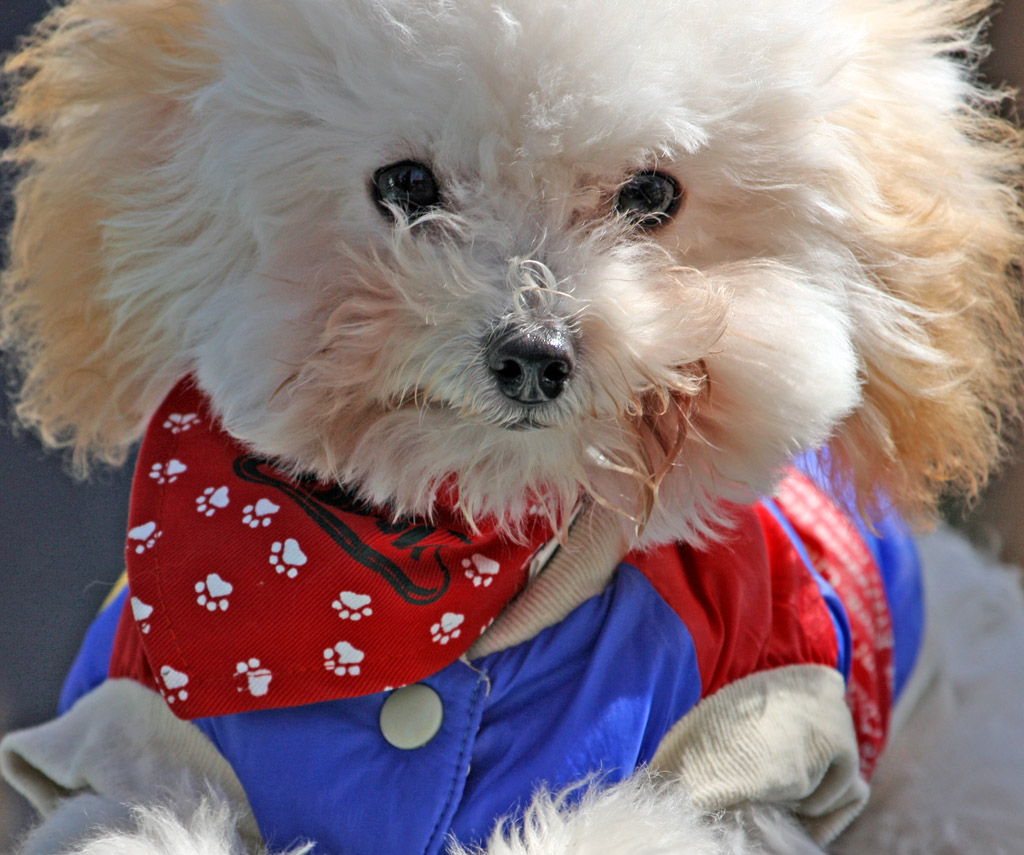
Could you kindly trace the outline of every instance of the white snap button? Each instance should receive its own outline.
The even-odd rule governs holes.
[[[394,690],[385,701],[381,709],[379,723],[382,734],[389,744],[400,749],[415,749],[425,745],[439,732],[444,716],[443,702],[435,690],[424,684],[414,684]]]

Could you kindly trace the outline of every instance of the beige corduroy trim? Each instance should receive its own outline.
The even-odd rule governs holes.
[[[860,774],[857,741],[841,674],[830,666],[795,665],[765,671],[740,679],[703,700],[670,730],[659,747],[651,764],[653,768],[682,776],[695,802],[706,810],[721,810],[751,802],[790,806],[819,843],[830,842],[862,811],[870,789]]]
[[[527,641],[543,630],[560,622],[586,600],[601,593],[607,585],[627,548],[621,522],[614,513],[603,508],[591,506],[585,509],[573,525],[565,544],[561,546],[544,569],[504,611],[467,652],[466,657],[471,660]]]
[[[107,681],[79,700],[64,716],[42,725],[9,734],[0,742],[0,769],[9,782],[44,816],[54,810],[63,799],[88,791],[132,804],[159,803],[180,794],[210,789],[225,796],[234,811],[241,836],[252,852],[264,845],[242,785],[224,757],[195,725],[175,718],[160,695],[130,680],[116,679]]]

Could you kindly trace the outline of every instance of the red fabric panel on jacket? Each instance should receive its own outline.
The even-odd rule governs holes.
[[[733,527],[724,540],[696,549],[681,544],[627,555],[627,562],[637,566],[688,627],[696,647],[704,697],[735,680],[761,670],[795,664],[837,665],[838,644],[829,612],[816,583],[785,531],[766,509],[756,506],[732,508]]]

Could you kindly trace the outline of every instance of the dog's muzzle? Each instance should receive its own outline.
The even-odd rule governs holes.
[[[546,403],[559,397],[573,373],[576,355],[570,331],[563,325],[532,325],[522,329],[507,329],[492,337],[485,346],[486,364],[500,392],[507,398],[520,404],[533,405]]]

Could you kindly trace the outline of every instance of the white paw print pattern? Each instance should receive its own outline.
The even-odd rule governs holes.
[[[151,631],[151,626],[147,619],[152,615],[154,610],[152,606],[133,596],[130,601],[133,617],[139,625],[140,630],[143,634],[147,634]]]
[[[430,630],[433,642],[444,645],[448,644],[451,640],[459,637],[461,633],[461,626],[464,620],[464,615],[449,612],[445,612],[442,616],[441,620],[431,626]]]
[[[493,579],[500,571],[500,563],[480,554],[475,554],[467,559],[463,559],[462,564],[465,571],[465,576],[472,581],[473,585],[477,587],[486,587],[492,585]]]
[[[229,490],[227,486],[221,486],[217,488],[211,486],[204,489],[202,495],[196,497],[197,511],[205,516],[210,517],[218,510],[226,507],[230,504],[229,494]]]
[[[269,562],[275,569],[278,574],[283,574],[290,578],[295,578],[298,574],[298,568],[305,565],[308,559],[299,546],[298,542],[292,538],[288,538],[284,541],[272,543]]]
[[[338,599],[332,602],[332,608],[338,611],[338,616],[342,619],[358,621],[373,614],[370,596],[356,593],[351,591],[341,591]]]
[[[265,498],[261,498],[254,504],[246,505],[243,509],[243,523],[251,528],[266,527],[270,525],[272,521],[272,516],[280,510],[280,507],[269,500]]]
[[[149,473],[149,477],[155,479],[159,485],[173,483],[178,480],[178,476],[187,471],[187,466],[179,460],[172,459],[163,463],[158,462],[152,465]]]
[[[179,434],[188,430],[198,422],[198,415],[194,413],[183,414],[179,413],[171,413],[163,424],[164,428],[170,430],[172,434]]]
[[[170,666],[166,665],[160,668],[160,676],[165,688],[159,689],[169,704],[187,700],[188,694],[186,687],[189,681],[187,674],[180,672]]]
[[[198,595],[196,602],[201,606],[212,612],[219,610],[226,611],[229,606],[228,596],[233,592],[233,586],[222,578],[216,573],[211,573],[206,576],[205,580],[200,581],[195,584],[195,590]]]
[[[239,692],[246,690],[255,697],[261,697],[267,695],[269,690],[269,685],[272,679],[272,672],[268,669],[261,666],[261,661],[255,658],[251,658],[246,661],[237,663],[235,677],[246,677],[246,686],[237,688]]]
[[[332,648],[326,648],[323,653],[324,661],[324,667],[338,676],[358,676],[361,671],[360,663],[364,660],[365,654],[346,641],[341,641]]]
[[[130,529],[128,533],[129,548],[134,549],[135,554],[141,554],[154,546],[163,533],[162,531],[157,529],[157,524],[153,520]]]

